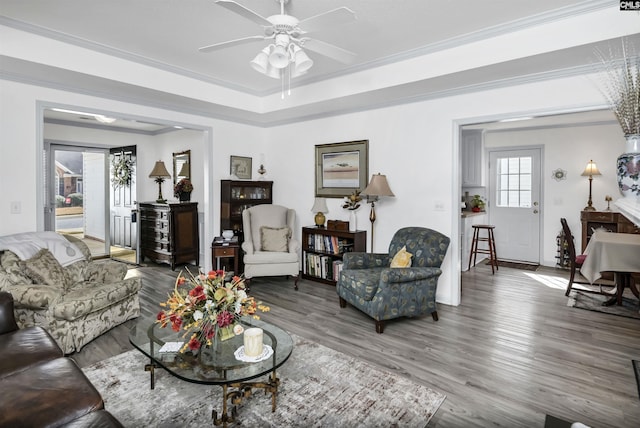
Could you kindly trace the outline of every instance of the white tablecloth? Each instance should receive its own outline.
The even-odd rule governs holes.
[[[607,232],[602,230],[596,230],[593,234],[584,252],[587,257],[580,271],[587,280],[592,283],[601,277],[601,272],[640,272],[640,235]]]

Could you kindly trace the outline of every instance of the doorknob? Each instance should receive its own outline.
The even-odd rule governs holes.
[[[533,204],[534,206],[538,206],[538,202],[534,202]]]
[[[534,209],[533,212],[535,214],[537,214],[539,211],[536,209]]]

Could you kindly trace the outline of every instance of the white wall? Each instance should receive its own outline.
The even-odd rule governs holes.
[[[586,107],[602,106],[602,97],[589,81],[579,76],[492,90],[350,114],[267,129],[263,129],[146,107],[0,80],[0,93],[3,105],[0,117],[1,148],[0,173],[3,183],[17,176],[24,177],[22,186],[4,186],[7,190],[0,204],[0,235],[40,228],[36,217],[38,172],[37,145],[37,101],[42,100],[150,118],[158,118],[171,122],[192,124],[211,130],[211,146],[204,145],[204,201],[205,223],[209,222],[205,236],[212,238],[219,230],[219,180],[228,176],[229,154],[254,157],[254,173],[261,153],[265,153],[265,165],[274,184],[274,202],[294,208],[298,212],[299,226],[311,224],[313,215],[310,211],[314,196],[314,145],[319,144],[369,139],[369,175],[379,172],[386,174],[396,197],[383,200],[376,207],[377,215],[374,251],[385,251],[393,234],[398,228],[409,225],[430,227],[454,238],[444,264],[437,295],[439,303],[459,304],[459,199],[460,195],[458,133],[458,125],[494,119],[498,117],[543,112],[552,113]],[[339,207],[342,200],[330,200],[328,218],[347,219],[347,213]],[[9,202],[21,199],[24,215],[11,215]],[[369,206],[363,206],[358,213],[360,227],[368,224]],[[14,159],[24,160],[19,165]],[[300,227],[295,234],[300,237]]]
[[[593,159],[603,176],[594,176],[592,198],[594,207],[599,210],[604,210],[607,205],[604,199],[607,194],[615,200],[620,196],[616,179],[616,159],[624,150],[624,138],[620,127],[616,124],[608,125],[580,126],[507,132],[486,132],[485,137],[485,148],[537,145],[544,146],[544,153],[542,178],[544,200],[542,201],[543,229],[543,265],[556,266],[556,236],[561,231],[560,218],[565,217],[575,237],[577,249],[581,248],[581,232],[580,211],[587,205],[589,189],[588,178],[580,175],[589,161]],[[567,172],[567,179],[560,181],[554,180],[551,173],[559,167]]]

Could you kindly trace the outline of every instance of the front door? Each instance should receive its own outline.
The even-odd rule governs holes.
[[[117,258],[136,252],[137,242],[137,229],[135,209],[136,199],[136,146],[130,146],[110,149],[110,220],[111,242],[111,256]]]
[[[489,206],[489,222],[495,226],[496,251],[499,259],[521,261],[535,263],[540,263],[541,209],[540,203],[541,185],[541,148],[531,148],[527,149],[498,149],[489,151]]]

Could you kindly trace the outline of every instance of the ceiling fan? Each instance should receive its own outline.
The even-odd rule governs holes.
[[[284,6],[290,0],[276,0],[280,5],[280,14],[264,17],[257,13],[232,0],[216,0],[217,4],[264,27],[263,35],[255,35],[213,44],[199,48],[200,52],[210,52],[259,40],[273,40],[270,44],[259,53],[251,62],[252,68],[270,77],[284,79],[286,69],[290,78],[298,76],[307,72],[314,63],[303,50],[306,49],[343,63],[349,64],[356,58],[354,53],[334,45],[311,38],[306,35],[328,27],[351,22],[356,19],[355,13],[347,7],[341,7],[301,20],[285,13]]]

